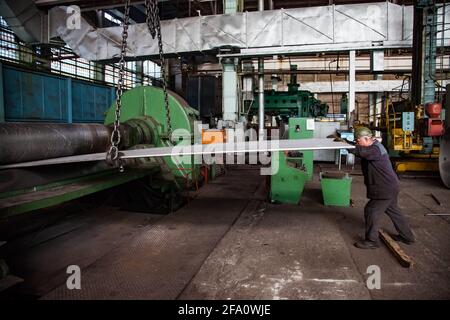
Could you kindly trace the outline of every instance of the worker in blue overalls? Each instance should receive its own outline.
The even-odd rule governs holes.
[[[364,209],[365,225],[365,239],[354,244],[357,248],[364,249],[374,249],[379,247],[378,233],[382,214],[385,213],[390,217],[398,233],[392,236],[393,239],[407,244],[411,244],[416,240],[407,221],[397,203],[399,188],[399,181],[390,161],[388,153],[382,144],[378,140],[374,138],[371,130],[365,127],[359,127],[355,129],[355,148],[352,152],[361,159],[361,163],[364,180],[367,190],[367,197],[369,200]]]

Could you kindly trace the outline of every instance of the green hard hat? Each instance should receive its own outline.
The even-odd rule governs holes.
[[[358,127],[354,129],[356,130],[355,131],[354,135],[355,139],[358,139],[362,137],[371,137],[373,136],[372,132],[369,128],[365,127]]]

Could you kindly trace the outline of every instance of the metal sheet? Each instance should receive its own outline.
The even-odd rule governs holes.
[[[402,35],[402,39],[411,41],[412,44],[413,34],[413,10],[414,12],[413,6],[406,6],[404,7],[403,8],[403,18]]]
[[[283,28],[282,33],[283,45],[300,45],[314,43],[331,43],[334,41],[333,30],[333,6],[328,6],[324,7],[305,8],[302,10],[292,9],[283,11]]]
[[[183,52],[190,51],[194,48],[198,48],[194,51],[202,51],[201,35],[200,30],[201,20],[196,18],[185,18],[183,19],[175,19],[175,31],[176,29],[175,38],[175,42],[176,50]]]
[[[202,46],[203,50],[207,50],[211,48],[218,48],[223,46],[242,47],[246,47],[246,14],[241,13],[237,13],[232,15],[212,16],[207,16],[202,19],[201,29],[203,42]]]
[[[404,8],[405,9],[409,7],[400,6],[387,2],[387,30],[388,34],[387,35],[388,39],[392,41],[399,40],[403,40],[403,28],[404,26],[403,19],[394,19],[391,17],[404,17],[403,12]],[[410,23],[412,28],[412,20]],[[413,13],[408,13],[411,14]]]
[[[387,35],[387,27],[386,23],[387,19],[387,8],[386,3],[372,3],[374,4],[342,5],[335,6],[334,17],[335,42],[354,42],[356,37],[360,41],[379,41],[388,40]]]
[[[247,47],[263,47],[278,46],[282,44],[281,42],[282,38],[280,37],[282,28],[281,29],[282,13],[282,10],[272,11],[254,12],[247,14]]]
[[[123,159],[127,159],[147,157],[180,156],[197,155],[225,154],[228,153],[244,153],[267,152],[289,150],[317,150],[340,149],[352,149],[355,147],[343,142],[336,142],[331,139],[314,139],[286,140],[258,141],[252,141],[232,143],[201,145],[200,144],[184,146],[164,147],[140,149],[136,150],[125,150],[121,152]],[[0,169],[29,167],[47,165],[105,160],[107,153],[96,153],[83,155],[58,158],[0,166]]]
[[[450,188],[450,130],[448,127],[447,130],[444,136],[441,141],[440,149],[439,162],[439,170],[441,178],[443,182],[447,188]]]

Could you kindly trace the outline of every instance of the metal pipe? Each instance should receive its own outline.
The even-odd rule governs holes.
[[[260,140],[264,140],[264,124],[265,120],[264,113],[264,73],[263,75],[264,67],[264,58],[259,58],[258,61],[258,66],[259,74],[258,78],[259,82],[258,86],[259,94],[259,107],[258,111],[259,137]]]
[[[258,11],[264,11],[264,0],[259,0],[258,3]]]
[[[101,124],[65,124],[43,123],[11,123],[0,123],[0,164],[14,163],[59,157],[99,152],[106,150],[110,142],[110,128]]]
[[[264,140],[264,124],[265,120],[264,115],[264,58],[262,57],[258,59],[258,76],[259,98],[258,120],[259,134],[259,138],[260,140]],[[258,11],[264,11],[264,0],[259,0],[258,3]]]
[[[356,55],[354,50],[350,50],[352,51],[349,51],[349,84],[348,113],[348,118],[346,119],[350,119],[351,112],[355,110],[355,73]],[[349,125],[351,125],[350,122]]]

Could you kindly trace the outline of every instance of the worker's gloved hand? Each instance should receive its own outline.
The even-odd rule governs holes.
[[[349,139],[344,138],[343,140],[347,143],[352,145],[356,145],[357,144],[353,141],[347,140]]]
[[[338,142],[342,142],[345,140],[340,137],[336,137],[336,139],[335,137],[333,141]]]

